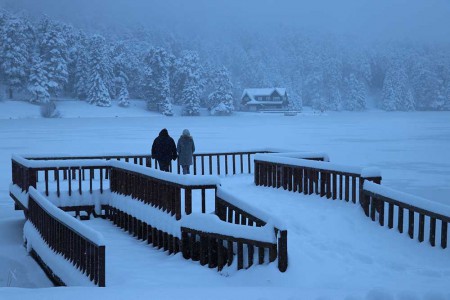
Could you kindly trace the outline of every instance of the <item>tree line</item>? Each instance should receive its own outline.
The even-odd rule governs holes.
[[[305,105],[320,110],[366,110],[370,98],[374,98],[378,107],[385,110],[450,110],[450,53],[448,45],[429,45],[412,42],[362,42],[357,39],[305,32],[286,28],[278,28],[271,32],[236,32],[212,38],[181,34],[153,28],[134,27],[118,32],[111,29],[84,30],[44,17],[32,20],[25,16],[18,16],[2,10],[0,14],[0,78],[6,89],[7,97],[14,98],[15,92],[27,90],[30,102],[45,103],[58,96],[76,97],[98,106],[110,106],[113,100],[123,107],[129,106],[129,98],[145,99],[148,109],[161,111],[165,115],[173,114],[172,105],[180,105],[184,115],[198,115],[201,107],[208,108],[211,113],[217,115],[228,115],[240,107],[240,99],[243,89],[255,87],[284,87],[288,90],[290,106],[299,109]]]

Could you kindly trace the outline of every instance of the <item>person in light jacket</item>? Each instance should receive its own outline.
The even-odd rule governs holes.
[[[167,129],[163,128],[160,133],[158,137],[154,140],[152,147],[152,157],[158,161],[159,169],[162,171],[170,172],[170,168],[171,160],[177,160],[177,151],[174,140],[169,136]]]
[[[190,174],[190,165],[192,165],[193,161],[193,154],[195,151],[195,146],[194,141],[188,129],[184,129],[183,132],[178,141],[177,144],[178,159],[179,163],[182,167],[183,174]]]

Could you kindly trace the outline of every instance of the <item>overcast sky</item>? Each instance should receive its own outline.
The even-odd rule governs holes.
[[[272,0],[96,0],[0,0],[1,6],[16,11],[21,10],[35,14],[45,14],[79,26],[95,22],[108,26],[113,25],[117,26],[141,23],[145,25],[166,27],[180,31],[187,30],[198,33],[207,32],[217,34],[225,33],[229,29],[264,30],[271,28],[290,27],[298,29],[316,30],[335,33],[364,36],[377,39],[384,38],[406,38],[450,42],[450,0]]]

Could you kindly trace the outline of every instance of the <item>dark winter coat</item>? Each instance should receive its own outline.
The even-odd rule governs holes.
[[[154,141],[152,147],[152,158],[153,158],[166,164],[169,164],[172,159],[176,161],[177,155],[177,151],[175,143],[173,139],[169,135],[167,129],[162,129],[159,135]]]
[[[179,164],[183,166],[184,165],[192,165],[193,161],[193,154],[195,151],[195,145],[192,136],[188,135],[181,135],[179,139],[177,144],[178,158]]]

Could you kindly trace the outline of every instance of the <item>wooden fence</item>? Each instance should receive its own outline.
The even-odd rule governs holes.
[[[228,152],[216,152],[194,153],[193,158],[193,175],[222,175],[252,173],[252,159],[255,154],[266,153],[273,153],[275,150],[269,150],[261,149],[263,150]],[[113,160],[122,161],[157,169],[158,165],[157,161],[149,155],[143,154],[110,154],[112,155],[93,156],[60,156],[56,157],[50,156],[24,156],[28,160]],[[170,168],[171,172],[176,171],[176,173],[181,174],[181,167],[177,161],[171,163]],[[59,175],[66,181],[69,173],[65,172]],[[109,174],[106,172],[103,177],[107,180]],[[77,174],[73,171],[72,178],[76,178]],[[84,173],[82,173],[84,181]]]
[[[62,256],[81,272],[97,285],[101,287],[105,287],[105,246],[85,236],[77,230],[72,227],[60,217],[48,209],[43,202],[47,201],[49,205],[53,205],[45,199],[40,198],[37,191],[34,188],[35,193],[29,193],[28,210],[28,219],[35,227],[40,234],[42,238],[52,250]]]
[[[269,255],[269,261],[273,262],[278,255],[278,267],[281,272],[286,271],[288,265],[287,240],[287,229],[274,227],[273,230],[278,239],[276,244],[264,244],[258,243],[252,240],[234,240],[229,238],[227,239],[228,243],[233,242],[238,243],[238,249],[242,248],[242,244],[247,245],[249,257],[247,261],[252,262],[255,247],[258,247],[258,261],[261,265],[265,260],[265,249],[268,249]],[[267,222],[250,213],[227,201],[224,196],[216,195],[216,215],[223,221],[230,223],[239,224],[243,226],[254,226],[259,227],[266,226]],[[242,251],[238,252],[238,270],[242,265]]]
[[[448,234],[448,224],[450,221],[450,216],[439,213],[410,204],[400,200],[400,198],[414,198],[414,196],[402,194],[401,196],[395,198],[388,193],[382,193],[387,188],[382,188],[373,183],[368,182],[364,184],[362,192],[361,202],[366,215],[374,221],[378,220],[379,224],[384,227],[386,223],[391,230],[396,222],[398,232],[403,234],[405,225],[409,236],[413,240],[415,231],[419,242],[423,242],[425,237],[426,229],[428,229],[428,239],[429,243],[433,248],[436,244],[436,236],[438,235],[440,245],[443,249],[447,248]]]
[[[350,201],[354,203],[358,201],[360,191],[365,180],[381,183],[381,176],[365,177],[361,175],[361,170],[357,170],[353,168],[336,167],[335,169],[331,163],[316,161],[297,160],[283,163],[281,158],[276,161],[270,159],[266,160],[260,157],[255,160],[254,182],[258,186],[265,186],[277,188],[282,188],[293,192],[302,193],[306,195],[316,194],[329,199]]]

